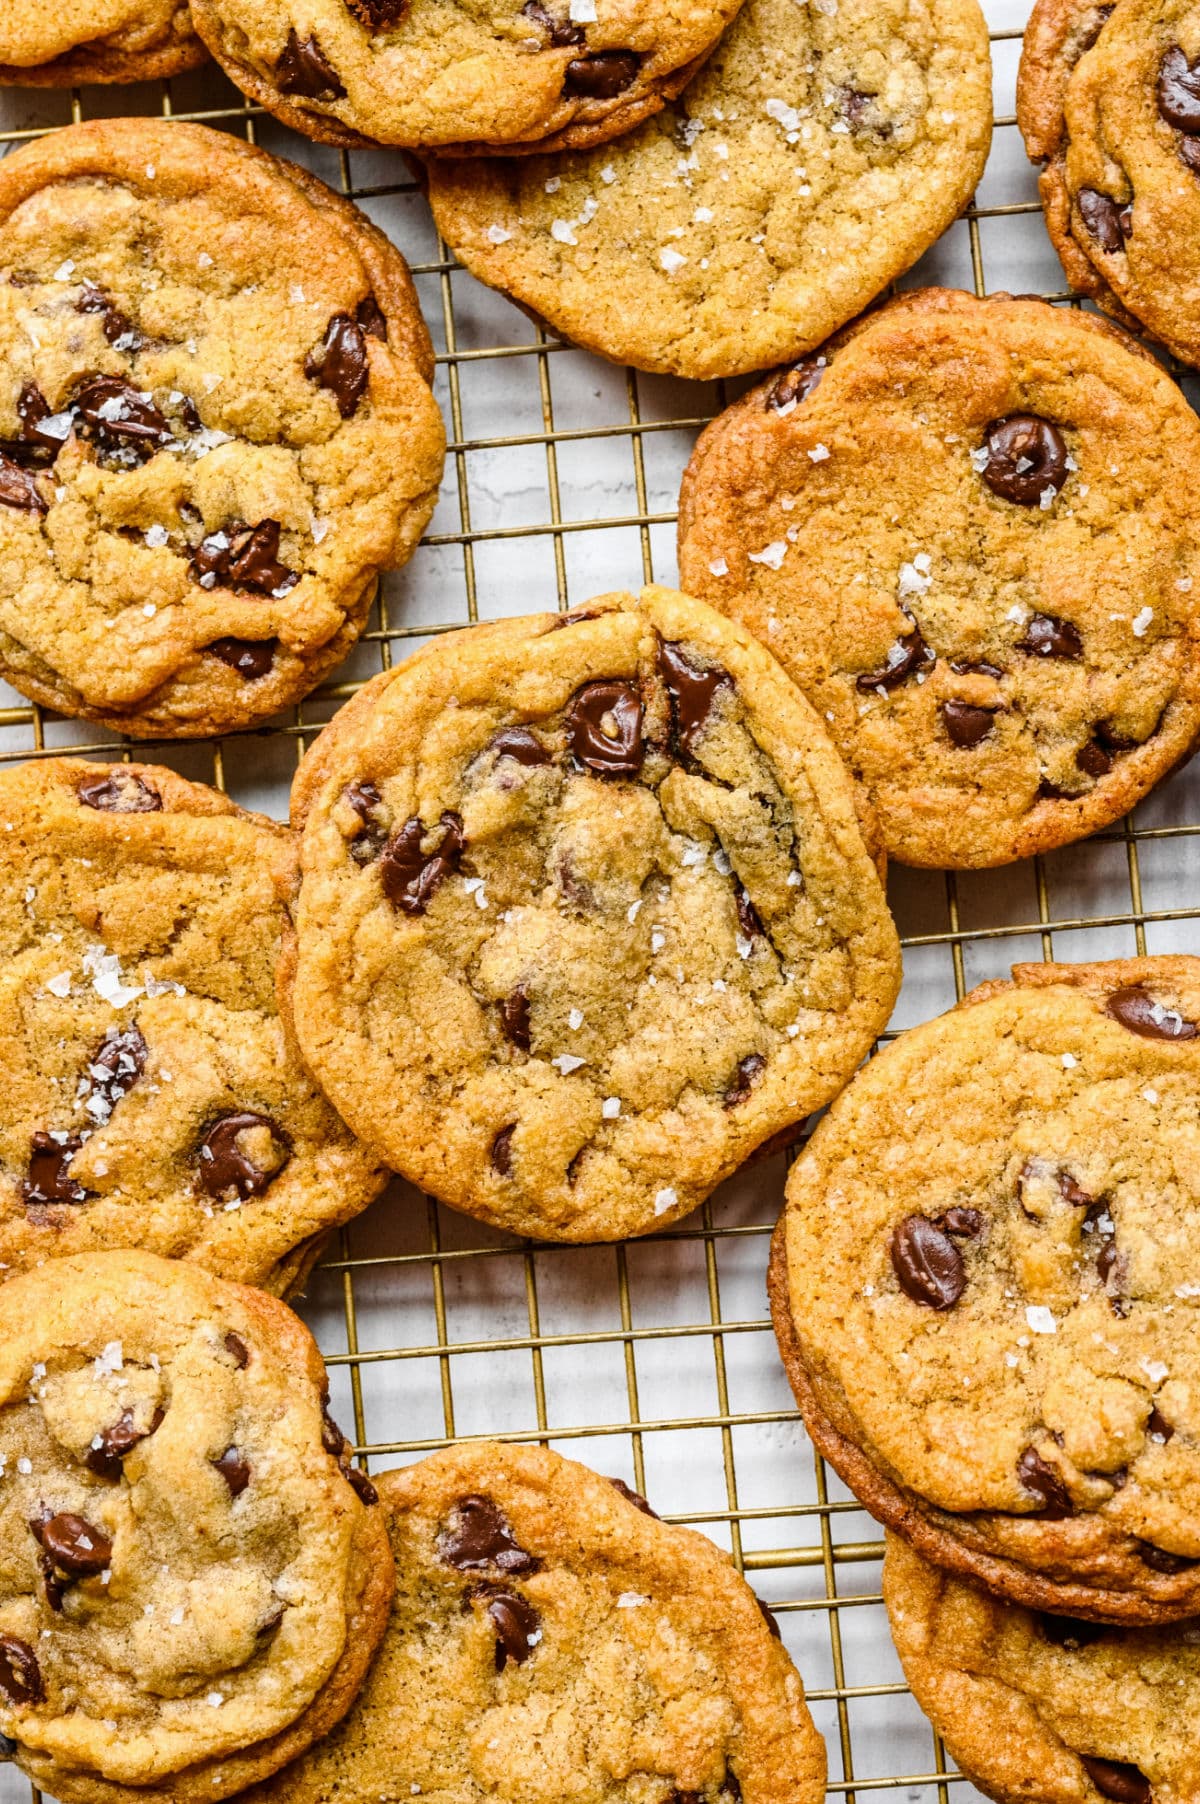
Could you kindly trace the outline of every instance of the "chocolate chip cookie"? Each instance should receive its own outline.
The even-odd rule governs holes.
[[[379,571],[408,558],[432,510],[443,460],[443,426],[429,386],[431,351],[403,260],[367,219],[309,175],[218,131],[141,119],[78,125],[23,148],[0,164],[0,644],[0,673],[33,700],[140,737],[211,734],[256,723],[305,695],[348,651],[364,625]]]
[[[134,1246],[198,1262],[218,1275],[282,1292],[301,1285],[331,1228],[361,1210],[383,1186],[378,1162],[354,1140],[308,1078],[276,1010],[274,980],[283,916],[279,893],[291,856],[288,830],[238,808],[216,792],[153,766],[50,760],[0,774],[0,1036],[5,1047],[6,1103],[0,1126],[0,1278],[66,1253]]]
[[[193,28],[187,0],[54,0],[8,0],[0,13],[0,83],[25,86],[70,86],[83,83],[128,82],[172,77],[205,60],[204,46]]]
[[[1148,1804],[1195,1796],[1197,1708],[1200,1704],[1200,1626],[1194,1621],[1158,1628],[1116,1628],[1025,1610],[928,1564],[898,1537],[888,1535],[883,1584],[892,1632],[911,1687],[961,1769],[998,1804],[1102,1804]]]
[[[804,690],[875,801],[889,854],[907,864],[949,868],[995,865],[1057,847],[1118,819],[1192,751],[1200,730],[1200,424],[1176,385],[1136,342],[1101,321],[1035,300],[931,290],[897,301],[735,403],[701,437],[682,485],[679,558],[683,585],[754,630]]]
[[[557,1804],[565,1798],[648,1804],[821,1804],[826,1754],[806,1708],[802,1684],[770,1618],[723,1553],[695,1531],[665,1526],[634,1493],[548,1450],[484,1443],[449,1450],[376,1481],[396,1560],[397,1590],[387,1637],[358,1704],[336,1732],[269,1784],[249,1793],[244,1804],[369,1804],[429,1795],[443,1804]]]
[[[1115,5],[1086,0],[1037,0],[1026,32],[1017,94],[1018,118],[1030,159],[1041,164],[1040,186],[1047,226],[1071,284],[1126,324],[1139,324],[1188,363],[1200,363],[1200,17],[1184,0],[1121,0]]]
[[[504,1228],[557,1240],[613,1239],[646,1232],[684,1216],[763,1142],[807,1116],[841,1087],[887,1020],[899,981],[898,945],[844,768],[810,707],[751,636],[701,604],[661,588],[593,600],[578,612],[508,621],[446,637],[365,687],[314,744],[293,787],[293,820],[302,833],[293,944],[280,973],[305,1061],[345,1119],[390,1165],[445,1202]]]
[[[67,1804],[184,1804],[229,1796],[302,1752],[348,1710],[386,1627],[394,1576],[385,1522],[366,1476],[349,1466],[341,1434],[322,1412],[326,1377],[312,1337],[284,1304],[180,1262],[127,1251],[53,1260],[0,1290],[0,1723],[8,1754],[40,1786]]]
[[[975,0],[838,0],[838,4],[798,7],[794,0],[748,0],[705,67],[676,103],[616,145],[563,158],[433,164],[428,170],[430,199],[440,231],[472,273],[545,320],[559,334],[600,355],[648,370],[704,379],[763,369],[817,346],[914,262],[957,217],[983,170],[991,131],[990,63],[985,22]]]
[[[929,1558],[1018,1602],[1063,1614],[1150,1624],[1199,1613],[1200,1527],[1192,1487],[1200,1482],[1196,1371],[1200,1365],[1200,1199],[1193,1148],[1200,1133],[1200,959],[1165,956],[1095,965],[1018,965],[1011,983],[985,984],[948,1015],[906,1032],[851,1082],[793,1167],[772,1263],[772,1302],[784,1360],[813,1440],[869,1509]]]
[[[195,25],[234,83],[285,122],[313,138],[345,146],[380,143],[450,155],[501,148],[508,152],[586,147],[605,142],[659,111],[689,80],[742,4],[737,0],[508,0],[276,0],[192,0]]]

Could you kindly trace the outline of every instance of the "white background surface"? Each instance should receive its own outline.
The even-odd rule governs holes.
[[[382,1471],[456,1435],[506,1434],[548,1443],[643,1488],[660,1513],[692,1521],[744,1558],[754,1586],[774,1605],[829,1745],[833,1795],[892,1791],[933,1804],[941,1762],[929,1727],[902,1685],[879,1597],[879,1532],[832,1476],[823,1481],[795,1414],[766,1319],[764,1283],[769,1231],[780,1209],[784,1168],[779,1158],[742,1174],[675,1231],[621,1248],[527,1248],[432,1205],[398,1182],[349,1232],[333,1263],[316,1273],[302,1310],[331,1363],[335,1413]],[[472,574],[479,618],[578,604],[608,588],[676,580],[673,519],[678,483],[698,426],[726,400],[719,387],[628,374],[574,349],[543,350],[524,315],[442,260],[428,214],[397,153],[335,153],[257,118],[256,139],[352,191],[410,258],[439,355],[437,389],[454,441],[437,516],[411,566],[385,582],[385,616],[335,679],[340,694],[312,700],[284,733],[144,752],[194,778],[223,781],[238,801],[283,818],[303,726],[326,720],[350,683],[407,654],[429,630],[468,621]],[[1199,845],[1185,830],[1200,819],[1200,765],[1165,784],[1123,829],[1038,862],[954,879],[896,869],[888,886],[905,944],[905,983],[892,1028],[925,1019],[1016,959],[1121,957],[1146,951],[1193,950]],[[1011,115],[1023,3],[992,4],[997,130],[974,221],[985,289],[1062,295],[1064,280],[1035,205],[1036,186]],[[114,745],[110,736],[72,722],[35,720],[21,698],[0,686],[0,758],[46,747]],[[170,85],[172,110],[245,131],[240,100],[220,77],[204,71]],[[972,223],[961,220],[903,283],[973,286]],[[0,90],[0,134],[68,123],[72,96]],[[162,88],[82,89],[81,117],[162,110]],[[0,1776],[0,1804],[25,1804],[28,1785],[9,1769]],[[628,431],[634,407],[650,430]],[[952,1780],[955,1800],[976,1794]]]

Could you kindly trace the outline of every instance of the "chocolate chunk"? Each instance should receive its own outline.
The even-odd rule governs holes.
[[[10,457],[0,452],[0,504],[28,512],[47,513],[49,505],[42,495],[32,472],[24,469]]]
[[[1162,1414],[1155,1405],[1151,1410],[1146,1426],[1146,1432],[1149,1438],[1164,1445],[1172,1439],[1175,1433],[1174,1427]]]
[[[637,53],[627,50],[602,51],[592,56],[573,59],[567,64],[563,88],[564,98],[606,100],[614,98],[629,88],[637,78],[641,59]]]
[[[321,1435],[323,1448],[328,1454],[342,1462],[349,1445],[346,1437],[331,1416],[327,1407],[323,1407]]]
[[[1035,613],[1028,621],[1024,637],[1017,642],[1017,650],[1045,659],[1059,659],[1079,662],[1084,652],[1080,633],[1072,622],[1058,618]]]
[[[217,1200],[232,1200],[233,1195],[242,1201],[263,1194],[287,1163],[290,1156],[290,1141],[276,1123],[260,1113],[245,1111],[221,1117],[207,1129],[199,1149],[198,1172],[201,1185],[206,1193]],[[279,1155],[269,1168],[260,1167],[242,1145],[242,1135],[262,1129],[269,1135],[272,1152]]]
[[[424,914],[445,879],[458,870],[466,844],[461,816],[446,811],[435,826],[427,830],[418,817],[412,817],[387,841],[379,860],[383,890],[389,901],[396,907],[415,917]],[[436,837],[436,848],[430,852],[422,850],[422,841]]]
[[[344,1475],[351,1488],[363,1504],[369,1507],[378,1504],[378,1492],[366,1473],[359,1467],[352,1463],[344,1467]]]
[[[1200,174],[1200,137],[1187,135],[1180,138],[1177,144],[1177,150],[1181,159],[1193,173]],[[1131,235],[1131,208],[1127,207],[1119,217],[1120,221],[1127,222],[1123,226],[1126,236]]]
[[[437,1540],[438,1556],[444,1563],[464,1571],[492,1568],[511,1574],[528,1573],[539,1569],[541,1561],[519,1546],[503,1513],[489,1497],[473,1494],[460,1499],[456,1505],[451,1525],[442,1531]]]
[[[1123,988],[1110,995],[1105,1004],[1105,1013],[1139,1037],[1164,1041],[1189,1041],[1197,1037],[1197,1024],[1186,1019],[1178,1011],[1159,1004],[1140,984]]]
[[[1091,740],[1078,750],[1075,760],[1077,767],[1087,775],[1097,779],[1109,773],[1113,766],[1113,757],[1097,740]]]
[[[521,1664],[531,1657],[534,1644],[530,1641],[539,1629],[540,1619],[538,1613],[528,1601],[511,1592],[485,1588],[480,1594],[485,1598],[484,1606],[496,1635],[495,1664],[497,1672],[502,1672],[510,1659],[515,1664]]]
[[[306,358],[304,366],[305,374],[334,395],[341,417],[347,419],[353,416],[369,383],[369,361],[366,346],[366,335],[361,325],[347,314],[341,313],[330,319],[321,347]]]
[[[568,709],[567,722],[571,748],[575,756],[588,770],[601,777],[635,777],[641,770],[644,753],[642,738],[643,707],[640,692],[634,683],[620,679],[588,683],[575,693]]]
[[[23,1640],[5,1632],[0,1632],[0,1689],[14,1705],[39,1704],[45,1700],[45,1689],[37,1659],[31,1646]]]
[[[1132,204],[1123,204],[1106,194],[1086,186],[1079,191],[1077,201],[1079,212],[1088,233],[1104,253],[1112,254],[1123,250],[1125,242],[1132,232]]]
[[[531,1026],[529,997],[525,987],[519,986],[499,1004],[502,1028],[509,1041],[521,1050],[529,1052],[531,1044]]]
[[[135,1446],[155,1432],[164,1418],[164,1410],[156,1410],[147,1429],[137,1429],[132,1410],[125,1409],[115,1423],[97,1437],[99,1444],[91,1446],[84,1457],[84,1463],[96,1475],[111,1481],[119,1480],[122,1476],[124,1459]]]
[[[1158,111],[1168,124],[1187,134],[1200,134],[1200,59],[1190,66],[1182,49],[1176,44],[1166,51],[1160,63],[1156,89]]]
[[[355,311],[355,319],[365,335],[385,343],[388,339],[388,326],[387,319],[374,294],[370,293],[358,304]]]
[[[860,692],[870,692],[882,688],[890,690],[920,671],[932,667],[936,661],[936,656],[924,640],[919,628],[914,627],[912,631],[897,639],[889,651],[884,667],[877,671],[860,674],[855,681]]]
[[[54,1562],[46,1552],[40,1551],[37,1557],[38,1570],[42,1578],[47,1602],[50,1609],[56,1613],[61,1613],[69,1582],[56,1569]],[[30,1527],[37,1536],[40,1532],[41,1522],[31,1522]]]
[[[945,1232],[958,1238],[976,1239],[983,1231],[985,1224],[985,1217],[979,1210],[963,1206],[954,1206],[935,1219],[935,1224]]]
[[[37,461],[53,463],[62,449],[66,438],[62,435],[42,430],[43,422],[52,417],[52,408],[35,382],[24,382],[17,400],[17,413],[21,423],[21,444],[27,453],[40,454]],[[13,453],[21,461],[25,461],[14,447]]]
[[[985,428],[984,443],[989,458],[981,473],[983,481],[998,496],[1022,506],[1038,506],[1047,488],[1056,493],[1064,486],[1068,475],[1066,443],[1059,429],[1047,420],[1031,414],[1013,414],[992,422]]]
[[[914,1213],[903,1220],[894,1231],[890,1246],[891,1262],[901,1289],[914,1302],[939,1311],[949,1309],[960,1299],[966,1286],[966,1273],[962,1256],[947,1233],[926,1216]]]
[[[681,747],[690,754],[709,721],[717,695],[734,687],[732,676],[719,665],[705,667],[695,663],[678,643],[660,642],[658,653],[658,668],[670,698],[674,731]]]
[[[948,700],[941,705],[941,712],[949,739],[955,747],[962,749],[972,749],[991,733],[994,725],[996,711],[972,705],[959,700]]]
[[[1073,1651],[1091,1644],[1107,1635],[1118,1632],[1105,1625],[1039,1612],[1037,1616],[1038,1625],[1045,1639],[1053,1645]]]
[[[746,889],[739,883],[735,891],[735,905],[738,928],[745,939],[765,938],[765,932],[762,922]]]
[[[1196,1565],[1195,1560],[1174,1554],[1159,1548],[1148,1542],[1143,1541],[1138,1543],[1138,1553],[1144,1564],[1163,1575],[1175,1575]]]
[[[225,1333],[223,1344],[237,1365],[238,1369],[246,1369],[249,1363],[250,1355],[249,1349],[243,1339],[232,1330]]]
[[[802,402],[817,388],[828,367],[827,359],[822,355],[814,354],[779,375],[767,393],[764,407],[769,411],[780,411]]]
[[[583,622],[592,620],[601,617],[595,610],[579,609],[561,614],[554,618],[546,630],[550,632],[561,630]]]
[[[751,1053],[742,1059],[737,1066],[732,1082],[726,1090],[723,1101],[723,1107],[729,1111],[749,1098],[755,1080],[766,1066],[766,1058],[758,1053]]]
[[[400,23],[408,9],[409,0],[349,0],[350,8],[370,32],[374,33],[393,28]]]
[[[158,812],[162,810],[162,799],[157,789],[142,777],[116,766],[108,775],[88,777],[78,786],[77,795],[81,804],[95,810],[122,813]]]
[[[568,19],[556,18],[540,0],[526,0],[521,15],[546,34],[552,47],[578,46],[586,42],[586,32]]]
[[[345,97],[346,90],[324,54],[315,35],[301,40],[293,27],[289,32],[284,50],[276,63],[275,80],[281,93],[316,99],[336,99]]]
[[[110,1110],[131,1090],[143,1072],[148,1051],[146,1043],[139,1029],[135,1025],[120,1033],[111,1032],[94,1054],[89,1064],[88,1074],[91,1081],[91,1094],[102,1098]]]
[[[627,1501],[640,1511],[656,1520],[662,1520],[642,1495],[634,1490],[619,1478],[610,1476],[609,1482]]]
[[[490,1161],[494,1170],[501,1176],[509,1176],[512,1169],[512,1141],[517,1123],[512,1123],[501,1129],[493,1139],[490,1152]]]
[[[976,674],[985,676],[995,680],[1000,680],[1005,673],[1002,668],[986,661],[975,661],[959,659],[950,661],[950,668],[954,673],[962,675],[971,674]]]
[[[171,428],[161,411],[128,382],[114,376],[99,375],[89,378],[76,393],[71,405],[81,435],[110,450],[130,446],[147,452],[172,442]]]
[[[60,1141],[47,1132],[37,1132],[32,1137],[29,1171],[21,1186],[22,1198],[26,1204],[85,1203],[89,1193],[70,1176],[69,1169],[72,1160],[83,1144],[80,1136],[68,1135]]]
[[[1024,1489],[1039,1500],[1040,1507],[1037,1514],[1049,1520],[1066,1519],[1074,1514],[1074,1506],[1063,1479],[1056,1469],[1045,1461],[1031,1445],[1022,1452],[1017,1462],[1017,1476]]]
[[[772,1637],[777,1640],[782,1640],[782,1631],[776,1617],[771,1609],[758,1595],[754,1593],[755,1601]]]
[[[488,748],[497,758],[508,757],[523,766],[533,767],[551,764],[551,755],[531,731],[523,727],[515,726],[502,729],[491,741]]]
[[[195,552],[189,566],[189,575],[204,588],[225,587],[277,597],[293,588],[300,580],[300,575],[278,559],[281,528],[278,521],[266,519],[253,526],[238,522],[206,536]]]
[[[1152,1793],[1150,1782],[1136,1765],[1080,1754],[1080,1760],[1097,1790],[1118,1804],[1150,1804]]]
[[[236,1445],[230,1445],[212,1464],[225,1480],[232,1498],[239,1496],[249,1485],[251,1474],[250,1466],[242,1457]]]
[[[343,798],[358,817],[362,825],[349,842],[350,855],[361,867],[371,863],[382,853],[388,837],[387,820],[380,791],[374,784],[355,780],[343,792]]]
[[[102,329],[108,343],[128,352],[143,348],[146,341],[106,293],[90,281],[85,281],[80,298],[76,302],[76,311],[82,314],[99,314],[103,316]]]
[[[203,649],[231,668],[246,681],[259,681],[271,672],[278,641],[274,639],[263,641],[250,641],[231,636],[224,636],[212,642]]]
[[[102,1531],[77,1514],[65,1512],[53,1515],[31,1526],[39,1542],[58,1570],[72,1578],[97,1575],[110,1566],[112,1553],[112,1540]]]

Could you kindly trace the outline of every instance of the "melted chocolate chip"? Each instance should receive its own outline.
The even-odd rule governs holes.
[[[670,698],[674,731],[679,743],[686,752],[691,753],[708,723],[718,694],[735,686],[731,675],[719,665],[704,667],[694,662],[679,643],[659,642],[658,668]]]
[[[723,1108],[730,1110],[744,1102],[749,1098],[755,1080],[766,1066],[766,1058],[758,1053],[751,1053],[742,1059],[737,1066],[732,1082],[726,1090],[723,1101]]]
[[[502,1028],[509,1041],[521,1050],[529,1052],[531,1044],[531,1026],[529,997],[524,987],[519,986],[500,1002],[499,1006]]]
[[[827,359],[820,355],[812,355],[778,376],[767,393],[764,407],[769,411],[781,411],[801,403],[817,388],[828,367]]]
[[[388,324],[387,319],[374,294],[370,293],[358,303],[355,312],[355,319],[365,335],[382,342],[388,342]]]
[[[1151,1804],[1152,1789],[1149,1781],[1136,1765],[1080,1754],[1080,1760],[1097,1790],[1118,1804]]]
[[[567,723],[571,747],[575,756],[586,769],[601,777],[635,777],[641,770],[644,753],[642,738],[643,707],[640,693],[635,684],[621,679],[588,683],[575,693],[568,710]]]
[[[1082,637],[1072,622],[1060,618],[1034,613],[1027,623],[1024,637],[1017,642],[1017,650],[1045,659],[1059,659],[1069,661],[1079,661],[1083,654]]]
[[[36,382],[24,382],[17,400],[17,413],[21,423],[21,444],[26,454],[38,454],[38,462],[54,463],[65,442],[61,435],[42,430],[43,422],[52,417],[52,409]],[[14,455],[19,455],[14,447]]]
[[[971,674],[976,674],[985,676],[995,680],[1000,680],[1004,674],[1004,670],[1000,667],[985,661],[975,661],[960,659],[950,661],[950,668],[954,673],[962,675]]]
[[[7,455],[0,453],[0,504],[23,511],[46,514],[49,505],[39,490],[33,473],[23,468]]]
[[[212,1464],[225,1480],[232,1498],[239,1496],[249,1485],[251,1474],[250,1466],[242,1457],[236,1445],[230,1445]]]
[[[888,654],[886,663],[882,669],[860,674],[855,681],[860,692],[870,692],[882,688],[890,690],[920,671],[932,667],[936,661],[936,656],[924,640],[919,628],[914,626],[913,630],[897,639]]]
[[[1039,1500],[1040,1507],[1037,1514],[1049,1520],[1066,1519],[1074,1514],[1074,1505],[1062,1478],[1056,1469],[1045,1461],[1031,1445],[1022,1452],[1017,1462],[1017,1476],[1024,1489]]]
[[[994,421],[985,428],[984,445],[989,459],[980,475],[991,490],[1002,498],[1023,506],[1037,506],[1047,488],[1057,493],[1064,485],[1068,476],[1066,443],[1057,427],[1039,416],[1027,414],[1013,414]]]
[[[267,676],[273,668],[277,640],[250,641],[231,636],[224,636],[212,642],[203,649],[231,668],[246,681],[258,681]]]
[[[1088,776],[1097,779],[1111,772],[1113,765],[1113,757],[1097,740],[1091,740],[1078,750],[1075,760],[1077,767]]]
[[[148,453],[172,441],[172,430],[162,412],[129,383],[118,377],[98,375],[88,379],[77,392],[71,405],[81,436],[92,439],[107,450],[131,447]]]
[[[130,1091],[143,1073],[148,1050],[145,1040],[136,1025],[120,1033],[112,1033],[103,1041],[90,1061],[88,1070],[92,1095],[101,1097],[110,1110]]]
[[[204,588],[225,587],[276,597],[294,587],[300,580],[299,574],[278,560],[281,529],[278,521],[266,519],[253,526],[237,523],[206,536],[195,552],[189,566],[189,575]]]
[[[22,1199],[27,1204],[48,1204],[57,1203],[80,1204],[86,1202],[89,1193],[70,1176],[69,1168],[72,1160],[82,1145],[82,1138],[70,1134],[60,1141],[45,1132],[37,1132],[32,1137],[29,1171],[21,1186]]]
[[[1177,149],[1180,158],[1193,173],[1200,174],[1200,137],[1185,135],[1178,140]],[[1120,217],[1126,235],[1131,235],[1131,208],[1126,207]]]
[[[327,1405],[323,1407],[321,1431],[322,1445],[325,1451],[340,1462],[346,1453],[349,1445],[346,1437],[330,1415]]]
[[[610,1477],[609,1482],[626,1500],[641,1512],[657,1520],[662,1520],[641,1494],[634,1490],[618,1477]]]
[[[1186,1019],[1178,1011],[1159,1004],[1140,984],[1123,988],[1110,995],[1105,1004],[1105,1013],[1139,1037],[1163,1041],[1189,1041],[1196,1038],[1198,1030],[1196,1023]]]
[[[1164,1445],[1172,1439],[1175,1433],[1174,1427],[1155,1406],[1151,1410],[1146,1426],[1146,1432],[1149,1438]]]
[[[379,860],[383,890],[389,901],[404,912],[416,916],[424,914],[445,879],[458,870],[466,844],[461,816],[448,812],[442,814],[436,826],[427,830],[418,817],[412,817],[387,841]],[[430,852],[422,850],[422,841],[436,836],[436,848]]]
[[[959,700],[948,700],[941,705],[942,718],[951,744],[960,749],[970,749],[976,746],[992,732],[995,720],[995,710],[975,706]]]
[[[497,758],[509,757],[522,766],[533,767],[551,764],[551,755],[531,731],[525,727],[515,726],[502,729],[491,741],[488,748]]]
[[[305,359],[305,375],[333,393],[342,419],[348,419],[354,415],[369,382],[369,361],[366,346],[366,335],[361,325],[347,314],[341,312],[330,320],[321,346]]]
[[[765,932],[762,922],[746,889],[739,883],[735,891],[735,905],[738,927],[744,938],[752,940],[765,937]]]
[[[363,1504],[369,1507],[378,1504],[378,1492],[366,1473],[359,1467],[350,1463],[344,1469],[344,1475],[351,1488]]]
[[[935,1219],[935,1224],[945,1232],[958,1238],[975,1239],[982,1233],[985,1225],[985,1217],[979,1210],[963,1206],[954,1206]]]
[[[531,1640],[539,1628],[540,1620],[538,1613],[528,1601],[511,1592],[483,1587],[478,1593],[484,1600],[484,1606],[496,1635],[495,1664],[497,1672],[502,1672],[510,1659],[516,1665],[529,1659],[533,1651]]]
[[[1176,44],[1166,51],[1160,63],[1156,89],[1158,111],[1168,124],[1187,134],[1200,134],[1200,59],[1190,66],[1182,49]]]
[[[80,804],[95,810],[122,813],[160,812],[163,806],[161,796],[156,788],[143,778],[118,766],[109,775],[88,777],[78,786],[77,794]]]
[[[1143,1563],[1153,1570],[1165,1575],[1173,1575],[1193,1567],[1197,1563],[1189,1558],[1171,1553],[1148,1542],[1143,1541],[1138,1543],[1138,1553]]]
[[[490,1161],[493,1168],[498,1174],[505,1177],[511,1174],[512,1166],[512,1141],[517,1123],[512,1123],[501,1129],[493,1139],[490,1152]]]
[[[1053,1645],[1073,1651],[1091,1644],[1107,1635],[1117,1632],[1105,1625],[1038,1612],[1037,1621],[1044,1638]]]
[[[437,1547],[439,1557],[444,1563],[463,1571],[493,1568],[509,1574],[529,1573],[539,1569],[541,1561],[519,1546],[503,1513],[490,1498],[473,1493],[457,1501],[451,1525],[438,1536]]]
[[[1115,1241],[1110,1238],[1103,1243],[1097,1256],[1097,1271],[1102,1282],[1107,1286],[1110,1278],[1115,1272],[1119,1283],[1121,1275],[1121,1256],[1116,1248]]]
[[[1079,1185],[1072,1175],[1065,1170],[1059,1170],[1057,1178],[1058,1189],[1063,1200],[1071,1206],[1091,1210],[1095,1205],[1095,1199]]]
[[[928,1217],[916,1213],[904,1219],[895,1230],[890,1245],[891,1262],[901,1289],[914,1302],[939,1311],[949,1309],[960,1299],[966,1286],[966,1272],[962,1256],[950,1237]]]
[[[387,840],[387,827],[380,791],[373,783],[354,781],[343,792],[343,798],[358,817],[362,825],[349,842],[350,856],[361,866],[368,865],[381,855]]]
[[[105,338],[110,345],[118,345],[119,341],[126,340],[119,348],[130,351],[141,349],[146,342],[141,333],[136,330],[127,316],[120,311],[110,297],[96,285],[89,281],[84,283],[83,290],[76,304],[76,311],[82,314],[98,314],[103,316],[102,327]]]
[[[393,28],[400,23],[408,9],[409,0],[348,0],[351,8],[368,30],[374,33]]]
[[[1132,232],[1132,209],[1130,204],[1122,204],[1110,196],[1091,188],[1081,188],[1077,198],[1079,212],[1088,233],[1103,253],[1112,254],[1123,250],[1125,242]]]
[[[164,1418],[164,1410],[156,1410],[147,1429],[137,1429],[132,1411],[126,1408],[115,1422],[98,1436],[99,1445],[92,1445],[84,1457],[84,1463],[96,1475],[113,1482],[121,1479],[124,1459],[135,1446],[155,1432]]]
[[[57,1569],[73,1578],[97,1575],[111,1565],[112,1539],[81,1516],[67,1512],[52,1515],[31,1525],[35,1536]]]
[[[0,1631],[0,1688],[14,1704],[40,1704],[45,1698],[45,1688],[37,1658],[32,1647],[20,1638]]]
[[[302,40],[292,27],[283,52],[276,63],[275,80],[281,93],[316,99],[335,99],[345,97],[346,90],[324,54],[315,35]]]
[[[586,42],[586,32],[568,19],[556,18],[540,0],[527,0],[522,9],[522,15],[546,34],[552,47],[578,46]]]
[[[264,1193],[286,1164],[290,1155],[290,1142],[278,1125],[262,1114],[243,1110],[220,1118],[206,1132],[199,1148],[198,1171],[201,1186],[208,1195],[218,1200],[246,1200]],[[258,1166],[242,1145],[242,1135],[262,1129],[269,1135],[272,1151],[283,1153],[268,1170]]]
[[[637,78],[641,60],[637,53],[627,50],[602,51],[592,56],[573,59],[567,64],[562,92],[566,98],[607,100],[614,98],[629,88]]]
[[[754,1599],[772,1638],[782,1641],[782,1630],[774,1613],[761,1597],[754,1593]]]
[[[246,1369],[249,1363],[250,1355],[249,1348],[241,1337],[233,1331],[229,1331],[225,1334],[223,1343],[226,1350],[234,1360],[238,1369]]]
[[[47,1602],[50,1609],[56,1613],[61,1613],[65,1596],[68,1588],[68,1582],[56,1569],[53,1561],[47,1553],[40,1551],[37,1557],[38,1570],[42,1578]],[[41,1522],[31,1522],[30,1526],[36,1536],[40,1533]]]

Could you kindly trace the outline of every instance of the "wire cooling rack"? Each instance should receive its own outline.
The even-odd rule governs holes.
[[[335,1407],[367,1466],[378,1472],[470,1435],[545,1443],[635,1485],[671,1521],[691,1523],[724,1545],[777,1614],[828,1743],[833,1796],[902,1791],[913,1804],[975,1796],[953,1771],[902,1681],[879,1594],[880,1532],[808,1446],[776,1356],[763,1291],[769,1235],[781,1205],[785,1164],[778,1158],[743,1172],[682,1225],[621,1247],[555,1248],[504,1237],[439,1207],[400,1183],[340,1237],[300,1305],[330,1365]],[[147,112],[230,130],[308,165],[363,206],[408,255],[438,351],[437,386],[451,438],[445,485],[430,532],[407,570],[386,580],[367,634],[335,680],[272,729],[198,744],[151,743],[128,749],[115,736],[45,714],[0,685],[0,763],[63,751],[155,758],[281,818],[297,758],[358,684],[432,635],[481,619],[579,603],[607,589],[675,579],[674,515],[679,479],[697,433],[735,391],[624,372],[551,339],[461,270],[433,231],[427,208],[396,153],[336,152],[305,142],[249,106],[211,69],[154,88],[0,91],[0,149],[76,119]],[[1017,959],[1093,959],[1194,948],[1200,904],[1200,770],[1177,774],[1116,829],[1049,857],[981,875],[892,871],[889,892],[904,941],[905,982],[890,1033],[931,1016]],[[989,7],[998,106],[992,156],[974,203],[904,283],[1041,293],[1069,304],[1013,119],[1013,87],[1027,0],[995,0]],[[27,1784],[5,1768],[0,1804],[25,1804]]]

